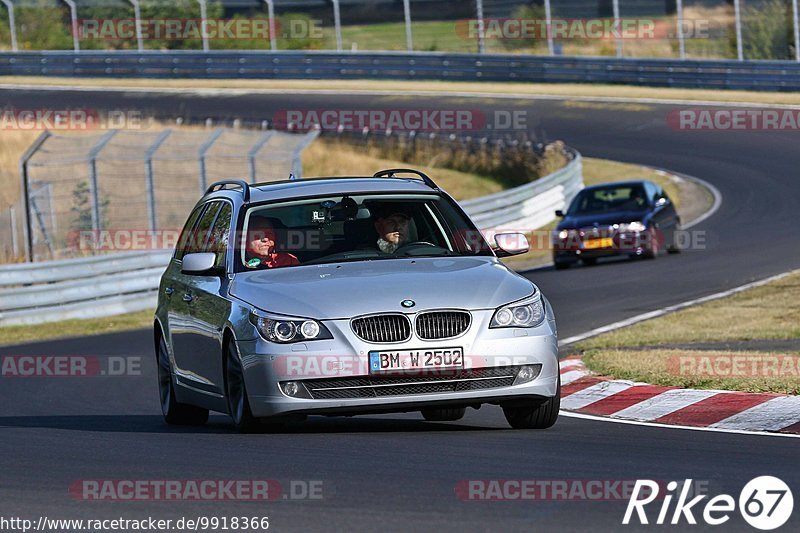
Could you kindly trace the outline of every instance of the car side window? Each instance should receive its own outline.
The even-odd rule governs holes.
[[[231,205],[227,203],[223,203],[222,207],[220,208],[203,250],[206,252],[212,252],[216,254],[216,267],[225,267],[226,254],[228,246],[229,237],[231,222],[231,216],[232,210]]]
[[[205,209],[206,205],[205,204],[198,207],[192,212],[187,220],[179,238],[174,258],[178,260],[182,260],[183,256],[189,253],[189,244],[192,240],[191,237],[198,219]]]
[[[211,227],[220,208],[221,202],[217,201],[208,203],[191,232],[187,234],[186,238],[182,244],[180,251],[176,258],[182,260],[184,256],[190,253],[195,253],[203,251],[209,235]]]

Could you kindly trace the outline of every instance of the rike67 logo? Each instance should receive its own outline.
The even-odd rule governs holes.
[[[650,517],[644,507],[658,499],[661,503],[655,523],[661,525],[668,523],[674,525],[685,523],[693,525],[697,523],[696,513],[707,525],[720,525],[726,523],[737,508],[737,502],[732,495],[723,494],[712,497],[704,502],[708,495],[694,495],[689,493],[693,484],[691,479],[686,479],[681,487],[677,481],[668,482],[665,494],[658,494],[663,485],[651,480],[637,480],[621,524],[627,525],[631,523],[649,524],[655,510],[651,508]],[[783,525],[791,516],[793,509],[793,495],[787,484],[778,478],[770,476],[760,476],[749,481],[740,492],[738,499],[738,510],[745,521],[753,527],[762,530],[773,530]],[[673,509],[672,501],[677,500]]]

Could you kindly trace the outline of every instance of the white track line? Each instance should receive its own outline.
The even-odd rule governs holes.
[[[800,396],[780,396],[734,415],[710,426],[714,428],[759,430],[768,431],[774,431],[788,427],[800,421]]]
[[[727,297],[749,289],[758,287],[784,278],[795,273],[800,272],[800,268],[786,272],[720,292],[666,307],[631,317],[627,319],[594,329],[587,332],[564,339],[559,342],[560,345],[568,345],[585,339],[591,337],[635,324],[643,321],[662,316],[672,312],[703,303]]]
[[[643,421],[652,421],[662,416],[666,415],[710,397],[717,395],[719,391],[687,389],[671,389],[660,394],[614,413],[610,416],[628,419]]]
[[[743,108],[759,108],[800,110],[800,105],[729,101],[729,102],[697,100],[599,96],[569,96],[554,94],[504,93],[473,91],[433,91],[411,90],[329,89],[269,88],[205,88],[197,87],[191,88],[132,86],[80,86],[58,85],[14,84],[0,84],[0,89],[50,91],[162,93],[169,94],[193,94],[201,96],[228,96],[261,94],[268,95],[284,95],[288,94],[309,95],[355,95],[435,97],[513,99],[597,102],[598,103],[633,103],[663,105],[707,106]]]
[[[800,434],[776,433],[709,427],[700,427],[677,425],[658,424],[658,423],[612,418],[565,411],[560,411],[558,415],[570,418],[576,418],[604,422],[641,426],[654,427],[662,429],[674,429],[737,434],[752,435],[767,437],[800,438]]]
[[[635,385],[631,382],[613,381],[603,381],[562,398],[561,403],[561,408],[576,410],[623,391],[627,390]]]

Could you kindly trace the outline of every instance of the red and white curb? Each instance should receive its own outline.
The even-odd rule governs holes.
[[[712,390],[685,389],[597,377],[586,368],[579,356],[572,356],[559,361],[562,384],[561,397],[561,409],[565,411],[624,420],[732,431],[774,432],[789,434],[800,434],[800,396]]]

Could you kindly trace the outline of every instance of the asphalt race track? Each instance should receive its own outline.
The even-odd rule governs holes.
[[[793,487],[800,487],[797,439],[647,427],[562,417],[553,429],[541,432],[508,430],[499,408],[483,407],[456,423],[427,423],[417,414],[338,418],[315,417],[272,434],[233,435],[227,416],[214,416],[206,427],[197,429],[167,427],[160,417],[150,331],[143,331],[1,348],[1,355],[73,355],[142,357],[142,376],[111,378],[5,379],[0,386],[1,499],[5,516],[72,518],[239,516],[270,516],[271,530],[385,530],[464,531],[617,530],[627,501],[461,501],[454,490],[460,481],[490,479],[589,480],[697,480],[707,484],[710,494],[737,494],[748,480],[761,475],[776,475]],[[310,95],[197,96],[74,91],[57,93],[60,108],[135,109],[161,117],[269,119],[277,110],[338,108],[361,109],[478,108],[490,114],[495,110],[527,110],[529,128],[545,140],[562,139],[586,155],[662,167],[703,178],[718,187],[724,199],[718,213],[692,229],[706,232],[707,249],[646,261],[610,261],[591,268],[533,271],[527,274],[550,297],[558,317],[560,337],[567,337],[647,311],[710,294],[800,266],[794,223],[798,213],[800,153],[795,132],[689,132],[672,130],[666,123],[667,112],[683,106],[604,104],[518,99]],[[268,502],[81,502],[68,492],[73,482],[89,479],[277,479],[287,492],[291,481],[322,480],[323,499]],[[0,90],[0,101],[21,109],[52,107],[53,92]],[[733,513],[724,530],[751,530],[738,513]],[[798,530],[797,512],[783,528]]]

